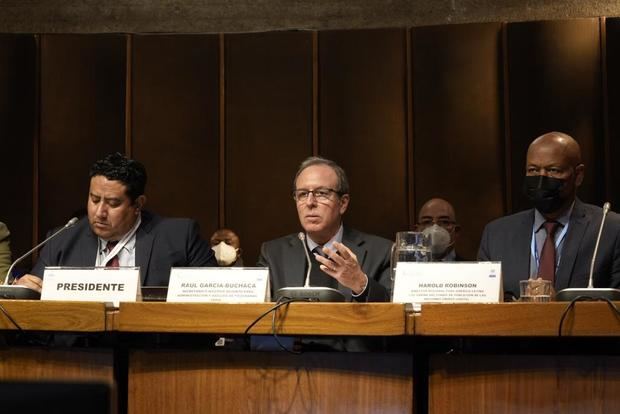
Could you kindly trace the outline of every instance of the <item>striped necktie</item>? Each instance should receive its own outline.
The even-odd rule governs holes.
[[[105,265],[105,267],[110,268],[118,268],[120,264],[119,261],[118,254],[111,258]],[[114,248],[118,243],[118,241],[109,241],[108,243],[107,241],[105,252],[106,250],[106,254],[109,254]]]

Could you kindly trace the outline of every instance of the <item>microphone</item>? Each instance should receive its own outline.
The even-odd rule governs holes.
[[[40,299],[40,293],[24,286],[16,285],[10,285],[9,280],[14,266],[20,262],[42,246],[61,233],[78,222],[78,218],[73,217],[62,227],[16,260],[10,266],[5,278],[4,284],[0,286],[0,298],[5,299]]]
[[[588,284],[587,288],[569,288],[561,290],[556,294],[556,301],[572,301],[577,299],[590,300],[607,300],[616,301],[620,300],[620,289],[610,288],[594,288],[593,283],[594,268],[597,254],[606,218],[611,206],[609,202],[606,202],[603,207],[603,214],[596,241],[591,263]]]
[[[305,253],[307,264],[307,270],[304,285],[304,287],[287,287],[279,289],[276,293],[277,298],[301,299],[302,300],[326,302],[345,302],[345,297],[339,290],[327,287],[310,287],[310,276],[312,268],[312,264],[306,243],[306,237],[304,232],[299,232],[298,237],[303,247]]]
[[[308,268],[306,274],[306,276],[304,286],[306,288],[310,287],[310,276],[312,268],[312,262],[309,255],[308,249],[306,248],[305,237],[305,233],[299,231],[298,236],[298,237],[302,243],[304,250],[303,248],[305,254]]]

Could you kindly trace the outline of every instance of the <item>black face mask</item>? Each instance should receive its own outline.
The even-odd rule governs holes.
[[[547,176],[540,175],[536,176],[525,176],[524,189],[525,194],[537,210],[544,214],[551,213],[560,209],[565,200],[561,197],[560,193],[567,180],[564,180]]]

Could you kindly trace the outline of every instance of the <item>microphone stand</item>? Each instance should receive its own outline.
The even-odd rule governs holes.
[[[345,297],[339,290],[327,287],[310,287],[310,275],[312,267],[312,264],[305,241],[305,234],[301,231],[298,235],[305,253],[308,267],[305,280],[304,287],[287,287],[279,289],[276,293],[276,298],[304,299],[309,301],[330,302],[345,302]]]
[[[6,275],[5,280],[3,285],[0,285],[0,299],[40,299],[40,294],[41,293],[27,287],[19,285],[9,285],[12,271],[15,265],[20,262],[42,246],[68,228],[73,226],[79,220],[75,217],[73,217],[61,228],[48,237],[12,263]]]

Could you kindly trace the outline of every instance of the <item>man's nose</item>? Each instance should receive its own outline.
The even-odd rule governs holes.
[[[107,215],[107,207],[102,203],[100,203],[97,207],[96,211],[96,215],[99,217],[106,217]]]
[[[307,197],[306,200],[306,204],[309,205],[315,205],[317,201],[315,196],[313,192],[309,192]]]

